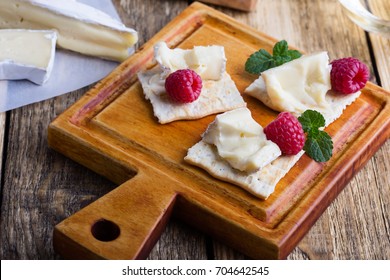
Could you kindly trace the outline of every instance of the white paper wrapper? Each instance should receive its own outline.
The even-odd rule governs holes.
[[[28,81],[23,80],[17,81],[0,81],[0,112],[11,110],[22,106],[44,100],[76,90],[91,84],[101,79],[111,72],[119,63],[82,55],[69,51],[57,49],[53,68],[50,79],[44,85],[40,86]],[[119,19],[111,0],[77,0],[99,9],[112,16]]]

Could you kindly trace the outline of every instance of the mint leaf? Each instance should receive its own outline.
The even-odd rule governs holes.
[[[325,162],[329,160],[332,155],[333,145],[333,143],[331,137],[324,131],[318,131],[318,133],[313,134],[309,134],[306,140],[303,150],[313,159],[318,162]]]
[[[316,131],[320,128],[325,126],[325,120],[321,113],[318,112],[314,110],[306,110],[298,119],[301,124],[304,131],[305,132],[309,133],[309,134]]]
[[[318,162],[324,162],[330,159],[331,155],[332,157],[333,143],[331,137],[324,131],[318,129],[325,126],[325,120],[321,113],[314,110],[307,110],[297,119],[301,124],[303,129],[307,134],[306,140],[303,149],[311,158]]]
[[[260,74],[264,71],[281,65],[285,63],[295,59],[301,57],[300,51],[294,50],[289,50],[287,42],[284,40],[276,43],[273,48],[273,54],[271,55],[267,50],[261,49],[250,56],[247,60],[245,64],[245,70],[252,74]]]
[[[278,56],[285,55],[287,53],[288,49],[288,45],[287,41],[283,40],[278,42],[274,45],[273,52],[273,56]]]
[[[250,73],[255,74],[259,74],[264,71],[271,68],[275,67],[275,62],[273,56],[265,50],[261,49],[250,56],[246,62],[245,66],[245,70]]]
[[[291,60],[293,60],[301,57],[302,55],[299,51],[295,50],[288,50],[287,54],[291,57]]]

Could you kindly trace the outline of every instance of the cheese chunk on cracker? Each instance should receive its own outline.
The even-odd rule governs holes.
[[[329,58],[327,52],[320,52],[314,54],[306,55],[277,67],[265,71],[250,85],[245,89],[245,93],[258,99],[268,107],[278,112],[287,111],[298,117],[305,111],[309,109],[318,111],[324,116],[327,126],[339,117],[344,109],[355,100],[360,95],[360,91],[347,95],[335,93],[331,90]]]
[[[247,106],[233,81],[228,73],[224,72],[223,77],[218,81],[210,80],[203,81],[203,85],[201,93],[198,99],[191,103],[182,104],[171,101],[166,93],[164,84],[165,80],[162,75],[163,71],[157,67],[147,71],[138,73],[139,82],[141,82],[144,93],[146,99],[150,100],[155,115],[160,123],[163,124],[178,120],[191,119],[198,119],[209,115],[227,111],[237,108]]]
[[[138,73],[138,78],[142,86],[145,98],[151,102],[154,113],[160,123],[163,124],[178,120],[183,120],[198,119],[213,114],[219,113],[246,106],[246,103],[238,90],[234,82],[226,71],[226,60],[223,47],[221,46],[195,47],[191,50],[176,49],[170,50],[165,43],[157,43],[154,49],[155,53],[155,58],[158,63],[156,67],[146,71]],[[198,99],[190,103],[179,103],[171,100],[165,90],[165,79],[171,73],[177,70],[191,68],[198,71],[202,78],[202,89]]]

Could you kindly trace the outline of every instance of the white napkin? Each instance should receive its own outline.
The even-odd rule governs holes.
[[[105,60],[98,58],[90,57],[57,48],[55,59],[54,66],[49,80],[42,86],[36,85],[31,82],[25,80],[15,81],[0,81],[0,112],[11,110],[22,106],[51,98],[66,93],[76,90],[91,84],[101,79],[111,72],[119,63]],[[115,18],[120,19],[111,0],[77,0],[101,10]]]

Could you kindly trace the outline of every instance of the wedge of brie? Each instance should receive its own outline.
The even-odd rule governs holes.
[[[58,34],[58,38],[57,42],[60,47],[88,55],[96,56],[112,60],[122,61],[128,57],[128,49],[136,43],[138,38],[135,30],[126,27],[120,22],[108,15],[92,7],[76,1],[52,0],[0,0],[0,28],[35,29],[52,29],[56,30]]]
[[[55,31],[47,31],[11,29],[0,30],[0,79],[13,80],[27,79],[35,83],[40,85],[46,82],[50,76],[54,61],[56,41],[57,36]]]
[[[226,58],[223,46],[196,46],[192,49],[186,50],[178,48],[170,49],[165,42],[159,42],[154,47],[155,59],[162,68],[166,75],[180,69],[189,69],[193,70],[205,80],[217,80],[221,79],[223,74],[226,70]]]

